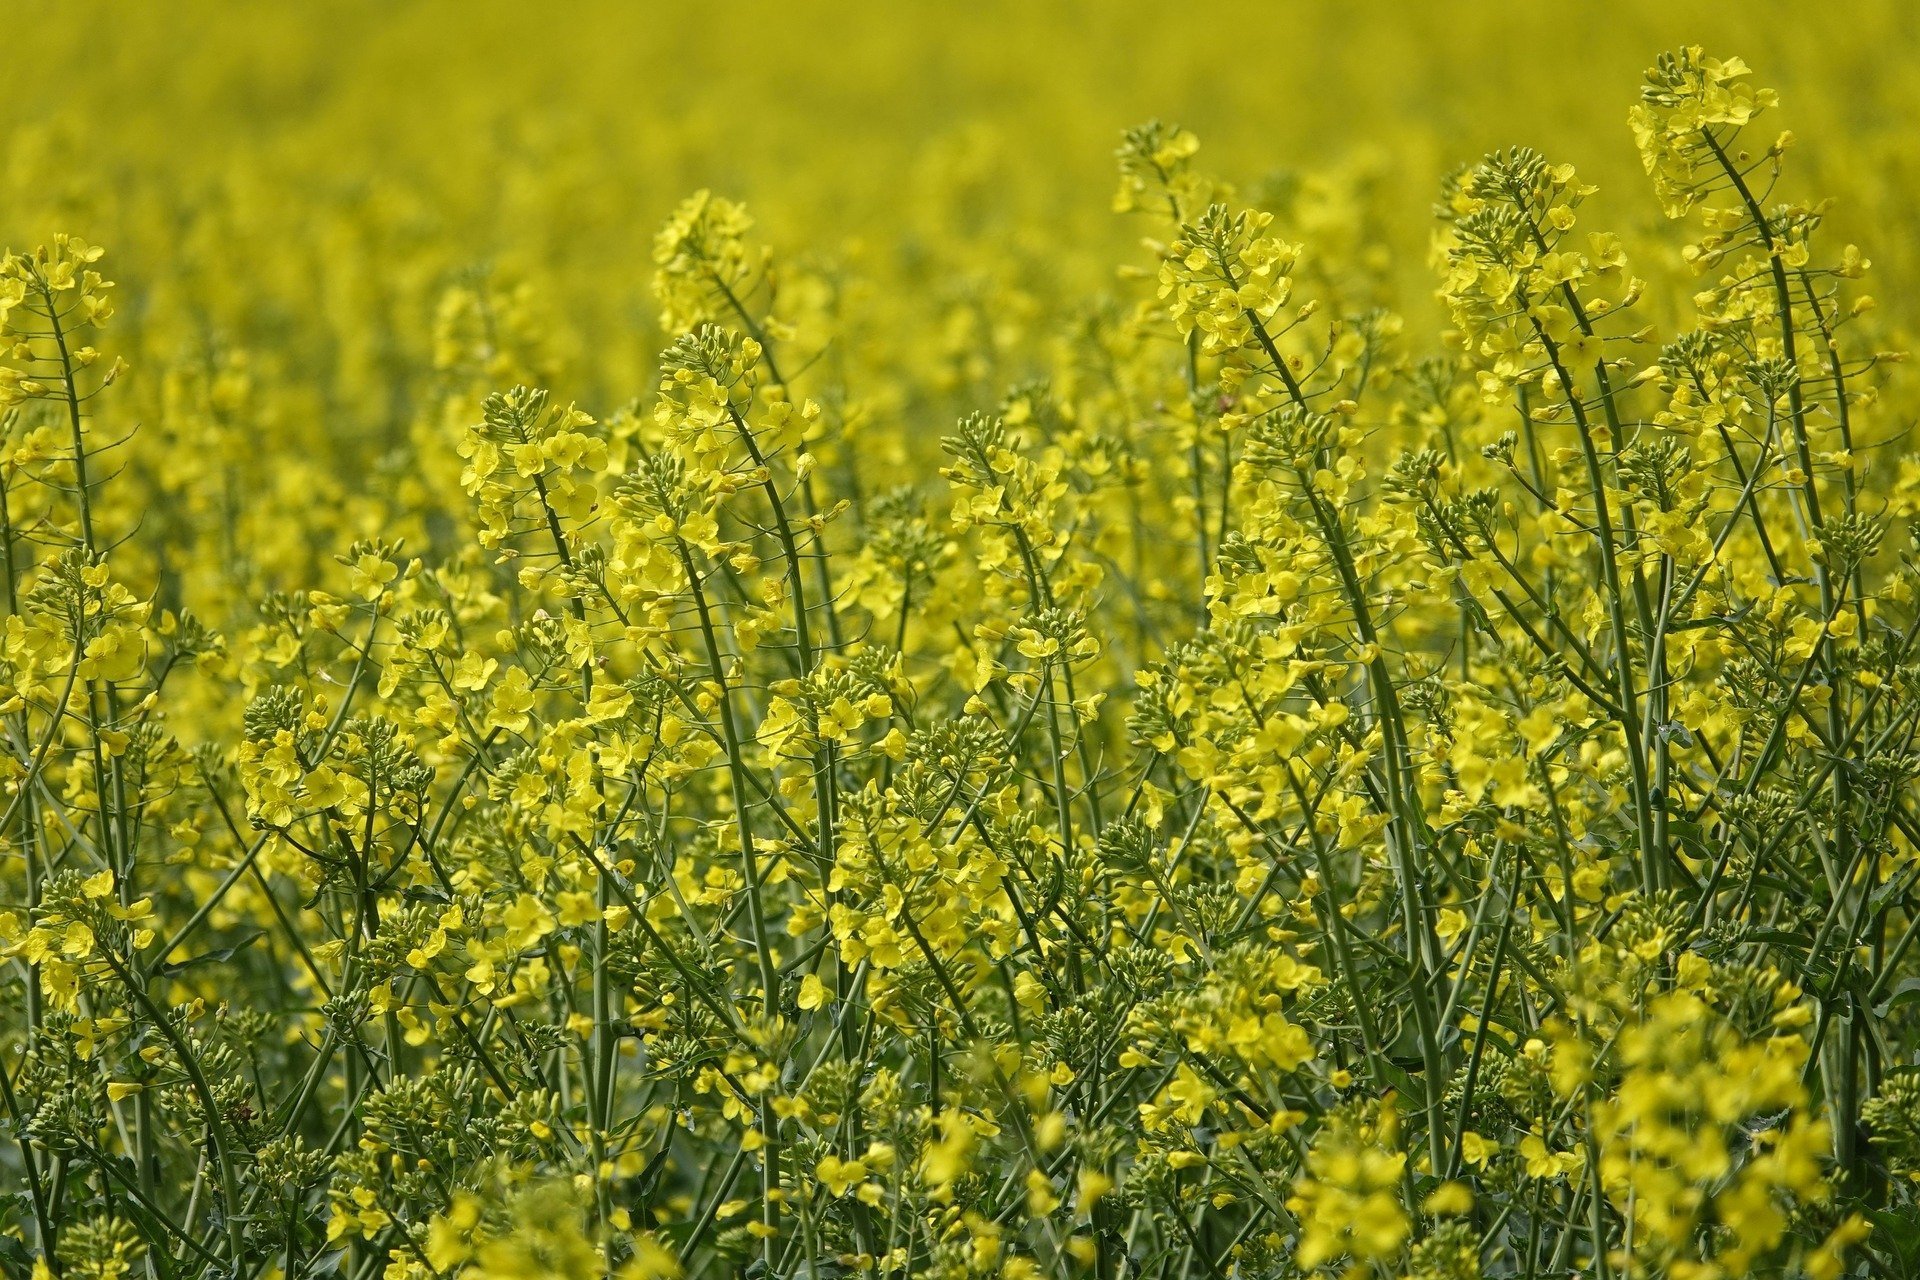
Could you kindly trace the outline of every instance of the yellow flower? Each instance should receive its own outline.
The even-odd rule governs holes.
[[[515,733],[523,732],[530,723],[529,713],[534,702],[530,679],[524,669],[516,667],[510,669],[495,687],[485,722],[488,729],[500,729]]]
[[[822,1157],[816,1166],[815,1172],[822,1184],[836,1197],[846,1196],[855,1185],[865,1180],[869,1172],[864,1162],[857,1160],[844,1161],[832,1155]]]
[[[796,1001],[799,1008],[810,1011],[823,1007],[831,998],[831,994],[825,984],[817,975],[810,973],[803,977]]]

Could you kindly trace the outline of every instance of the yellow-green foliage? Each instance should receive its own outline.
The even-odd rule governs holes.
[[[0,1276],[180,1279],[643,1277],[1834,1277],[1920,1270],[1920,866],[1916,390],[1895,366],[1915,324],[1914,29],[1903,5],[1158,6],[1120,5],[38,5],[9,16],[0,185],[0,269]]]

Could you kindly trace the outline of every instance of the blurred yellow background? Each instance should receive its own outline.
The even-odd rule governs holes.
[[[644,288],[646,269],[630,264],[678,197],[703,185],[749,201],[775,243],[859,235],[909,247],[919,203],[936,190],[959,204],[944,213],[965,228],[1071,251],[1061,218],[1109,252],[1128,232],[1106,212],[1118,131],[1151,115],[1180,121],[1203,137],[1211,169],[1242,179],[1371,161],[1404,206],[1399,230],[1418,229],[1440,174],[1492,147],[1523,142],[1575,163],[1603,185],[1600,209],[1626,220],[1653,217],[1639,177],[1624,113],[1653,54],[1684,42],[1743,57],[1783,94],[1781,117],[1803,137],[1802,178],[1844,199],[1837,215],[1849,230],[1888,227],[1874,201],[1890,170],[1911,166],[1920,15],[1898,0],[1829,5],[1631,0],[1621,3],[1228,3],[1196,7],[1144,3],[530,4],[329,2],[302,4],[27,4],[31,36],[9,61],[4,234],[21,243],[60,221],[112,241],[232,205],[235,218],[267,217],[261,201],[285,200],[275,231],[318,243],[340,218],[390,218],[458,255],[523,255],[615,290]],[[116,245],[123,261],[160,244]]]
[[[1920,88],[1913,6],[1890,0],[1822,7],[1777,3],[1091,4],[820,4],[182,3],[32,3],[16,24],[0,150],[0,241],[26,248],[63,229],[104,244],[124,301],[109,348],[133,363],[131,400],[115,412],[143,423],[141,520],[158,509],[335,523],[293,543],[323,546],[420,506],[400,489],[449,481],[448,352],[434,343],[449,288],[475,277],[519,299],[520,365],[482,370],[481,383],[536,377],[601,412],[648,388],[660,340],[649,290],[652,236],[679,199],[701,186],[747,202],[765,242],[845,291],[821,302],[863,322],[835,325],[861,394],[931,430],[1045,369],[1046,343],[1072,311],[1113,290],[1119,264],[1144,265],[1141,223],[1112,213],[1113,151],[1122,129],[1154,115],[1188,125],[1203,139],[1202,165],[1285,212],[1279,230],[1324,258],[1372,263],[1381,304],[1438,321],[1426,244],[1441,175],[1496,145],[1532,144],[1601,185],[1583,224],[1665,239],[1634,268],[1652,276],[1678,265],[1625,124],[1644,69],[1659,51],[1690,41],[1745,58],[1783,100],[1768,125],[1797,131],[1785,197],[1836,196],[1834,243],[1863,243],[1893,331],[1911,329],[1913,134]],[[204,411],[222,370],[245,410]],[[228,469],[212,494],[205,473],[224,455]],[[198,365],[209,387],[174,385]]]

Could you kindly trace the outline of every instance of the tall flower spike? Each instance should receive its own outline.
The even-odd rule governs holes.
[[[769,253],[746,240],[754,222],[744,205],[702,190],[685,199],[656,236],[652,256],[656,267],[652,291],[661,308],[660,325],[669,334],[687,333],[705,322],[722,321],[735,324],[740,318],[736,313],[757,274],[765,271]]]
[[[1644,165],[1668,217],[1683,217],[1698,200],[1714,191],[1721,165],[1714,150],[1727,148],[1738,131],[1778,101],[1774,90],[1748,84],[1749,68],[1739,58],[1717,59],[1706,57],[1700,46],[1691,46],[1663,55],[1647,73],[1640,103],[1631,110],[1629,119]]]

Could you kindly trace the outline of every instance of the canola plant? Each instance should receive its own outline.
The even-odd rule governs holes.
[[[0,607],[0,1273],[12,1280],[508,1280],[522,1277],[1385,1278],[1907,1276],[1920,1269],[1920,747],[1920,468],[1907,455],[1920,398],[1900,363],[1915,321],[1909,19],[1869,3],[1817,30],[1785,7],[1221,8],[580,7],[340,4],[35,7],[17,30],[0,161]]]

